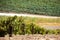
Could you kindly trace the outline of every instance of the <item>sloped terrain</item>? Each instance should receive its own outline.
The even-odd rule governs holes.
[[[55,16],[60,16],[60,0],[0,0],[0,12],[28,12],[34,14],[46,15]]]

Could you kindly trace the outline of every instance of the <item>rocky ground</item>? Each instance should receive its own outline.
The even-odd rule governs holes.
[[[60,40],[60,35],[42,35],[38,34],[34,34],[32,35],[16,35],[15,37],[15,35],[12,37],[4,36],[6,37],[0,37],[0,40]]]

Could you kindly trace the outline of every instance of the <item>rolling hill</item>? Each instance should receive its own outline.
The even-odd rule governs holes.
[[[26,12],[34,14],[46,15],[53,16],[60,16],[60,0],[0,0],[0,12],[18,12],[18,13],[22,12]]]

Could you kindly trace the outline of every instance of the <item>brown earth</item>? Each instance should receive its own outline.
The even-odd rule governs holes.
[[[0,37],[0,40],[60,40],[60,35],[42,35],[38,34],[35,34],[31,35],[16,35],[15,37],[15,35],[12,37],[7,37],[9,36],[4,37]]]

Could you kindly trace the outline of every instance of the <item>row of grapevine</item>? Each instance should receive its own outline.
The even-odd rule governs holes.
[[[0,17],[0,36],[6,36],[4,35],[9,34],[9,36],[12,36],[12,34],[16,34],[14,35],[18,34],[22,35],[29,34],[60,34],[60,30],[59,29],[57,30],[47,30],[38,26],[31,22],[30,24],[26,24],[24,21],[24,18],[23,17],[19,17],[16,16],[12,17],[8,17],[4,19],[4,17]]]

